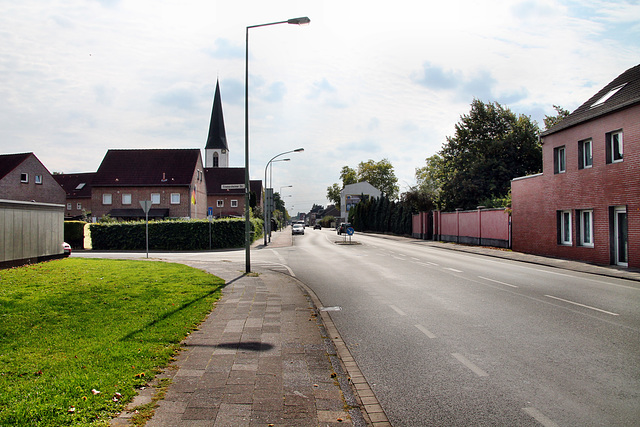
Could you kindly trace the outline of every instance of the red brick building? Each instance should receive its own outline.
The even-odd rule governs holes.
[[[21,153],[17,154],[12,154],[0,155],[0,199],[19,201],[33,201],[43,203],[48,203],[61,204],[65,203],[65,192],[55,180],[48,170],[33,153]]]
[[[206,218],[207,211],[206,187],[201,154],[199,149],[149,149],[145,150],[108,150],[93,180],[92,187],[92,217],[99,218],[107,214],[114,218],[125,219],[140,219],[146,217],[139,201],[152,201],[152,206],[149,212],[149,218]]]
[[[75,174],[61,174],[53,175],[53,177],[66,192],[66,202],[64,214],[65,220],[81,220],[85,219],[87,215],[90,215],[92,210],[91,205],[92,199],[91,195],[92,183],[95,173],[79,173]]]
[[[579,260],[597,264],[640,268],[640,64],[626,71],[607,85],[561,122],[541,134],[543,154],[543,173],[514,179],[512,183],[512,246],[515,251]]]

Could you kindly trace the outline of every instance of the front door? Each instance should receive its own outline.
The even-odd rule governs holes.
[[[622,266],[628,266],[628,235],[627,216],[626,207],[616,207],[614,210],[614,233],[615,255],[615,264]]]

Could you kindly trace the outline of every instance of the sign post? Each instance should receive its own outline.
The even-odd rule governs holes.
[[[209,207],[208,209],[208,213],[209,229],[209,235],[210,251],[212,248],[212,241],[211,226],[213,218],[213,207]]]
[[[152,204],[152,201],[140,201],[140,204],[145,214],[146,230],[146,258],[148,258],[149,252],[149,245],[148,224],[148,214]]]

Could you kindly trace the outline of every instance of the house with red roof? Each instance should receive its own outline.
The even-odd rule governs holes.
[[[92,216],[97,219],[106,215],[120,219],[138,219],[145,218],[145,214],[141,206],[140,201],[151,201],[151,208],[148,214],[149,219],[176,218],[207,218],[207,192],[200,149],[115,149],[107,152],[93,179],[91,196]]]
[[[640,64],[626,71],[609,83],[563,120],[540,135],[543,153],[543,173],[512,180],[512,248],[517,251],[548,256],[580,260],[597,264],[640,268]]]
[[[64,216],[65,220],[84,220],[91,212],[92,188],[92,184],[95,172],[89,173],[63,174],[56,174],[52,176],[66,192],[66,200]]]
[[[65,201],[65,192],[56,181],[48,170],[33,153],[20,153],[18,154],[8,154],[0,155],[0,199],[19,201],[32,201],[44,203],[63,204]]]

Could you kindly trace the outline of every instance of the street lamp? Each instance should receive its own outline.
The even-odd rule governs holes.
[[[264,246],[267,246],[267,235],[270,230],[270,207],[268,203],[265,204],[263,211],[264,229]],[[280,153],[270,159],[267,163],[265,167],[264,181],[266,186],[267,180],[267,171],[272,162],[277,158],[281,156],[289,153],[298,152],[303,152],[305,148],[299,148],[297,149],[288,151]],[[273,189],[265,187],[265,202],[270,199],[271,201],[273,198]]]
[[[249,91],[249,29],[253,28],[281,24],[305,25],[310,23],[309,17],[300,17],[291,19],[284,21],[255,25],[246,27],[245,78],[245,249],[246,273],[251,272],[250,263],[251,232],[250,213],[250,189],[249,166]]]

